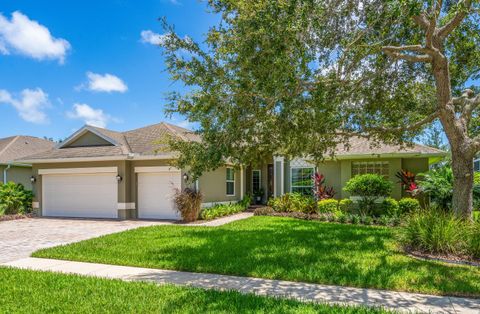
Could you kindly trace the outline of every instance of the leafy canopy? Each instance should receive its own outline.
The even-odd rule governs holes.
[[[413,139],[425,123],[432,122],[430,115],[436,111],[435,88],[430,64],[408,62],[389,57],[381,48],[388,46],[416,45],[424,40],[424,31],[413,19],[431,5],[430,1],[398,0],[342,0],[315,1],[311,0],[209,0],[213,12],[222,15],[221,22],[209,31],[203,43],[199,44],[187,37],[181,37],[164,21],[163,25],[168,35],[163,44],[167,67],[173,80],[184,82],[190,92],[172,92],[169,96],[169,114],[178,113],[199,124],[199,132],[203,138],[203,143],[187,143],[172,139],[171,146],[182,153],[179,162],[180,166],[190,166],[194,175],[216,168],[228,158],[235,163],[253,163],[275,154],[287,156],[310,156],[319,161],[327,154],[332,154],[337,143],[347,143],[350,135],[370,136],[374,139],[389,142],[403,143]],[[451,59],[450,68],[454,92],[458,94],[470,79],[478,78],[480,71],[480,26],[478,14],[478,1],[474,1],[472,13],[448,38],[444,48]],[[445,1],[441,6],[440,25],[445,24],[461,7],[454,1]],[[478,125],[475,113],[471,123],[471,132],[477,132]]]

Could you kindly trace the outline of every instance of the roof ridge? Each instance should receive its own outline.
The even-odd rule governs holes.
[[[188,141],[188,139],[185,135],[181,134],[172,128],[172,125],[171,125],[167,123],[163,122],[160,124],[166,125],[164,126],[176,135],[183,139],[183,140]]]
[[[8,144],[0,151],[0,155],[4,153],[9,148],[13,145],[13,143],[17,141],[20,136],[18,136],[18,135],[14,137],[12,141]]]

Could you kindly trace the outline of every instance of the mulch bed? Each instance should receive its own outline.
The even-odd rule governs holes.
[[[437,261],[450,264],[462,265],[466,265],[471,266],[480,267],[480,259],[473,259],[467,256],[443,255],[436,255],[423,252],[407,250],[404,252],[409,256],[418,259],[422,260]]]
[[[0,222],[5,221],[17,220],[20,219],[31,218],[35,216],[34,214],[16,214],[12,215],[6,215],[0,216]]]

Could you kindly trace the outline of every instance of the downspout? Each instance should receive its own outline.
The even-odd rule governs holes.
[[[3,183],[6,184],[7,184],[7,171],[11,168],[12,164],[11,166],[10,162],[4,170],[3,173]]]

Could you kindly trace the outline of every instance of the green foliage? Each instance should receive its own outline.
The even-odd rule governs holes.
[[[199,192],[189,188],[183,189],[185,190],[177,189],[174,190],[174,201],[177,210],[180,214],[182,218],[185,222],[192,222],[197,220],[200,212],[203,195]]]
[[[467,255],[478,258],[480,255],[480,223],[473,223],[459,219],[452,212],[432,207],[427,209],[413,212],[407,216],[405,221],[398,234],[400,243],[408,250],[412,250],[445,255],[452,254],[460,256]]]
[[[278,212],[301,212],[309,214],[315,213],[317,209],[316,203],[313,197],[300,194],[301,193],[287,193],[279,197],[275,198],[269,200],[268,205]]]
[[[233,204],[218,204],[208,208],[203,209],[200,214],[200,217],[204,220],[210,220],[225,216],[231,215],[234,214],[241,212],[245,210],[245,206],[244,205],[240,203],[235,204],[231,203]]]
[[[252,202],[252,196],[250,194],[246,194],[242,200],[238,202],[244,209],[248,209]]]
[[[24,214],[29,213],[32,209],[33,192],[25,189],[22,184],[17,184],[13,182],[9,182],[5,184],[0,184],[0,214]]]
[[[383,200],[381,204],[382,212],[383,215],[393,216],[397,216],[399,212],[399,202],[394,199],[390,197],[388,197]]]
[[[407,198],[402,198],[398,203],[399,210],[398,211],[399,215],[404,215],[410,213],[417,212],[421,210],[421,207],[419,202],[418,199],[411,198],[405,197]]]
[[[360,197],[359,205],[359,209],[362,214],[366,214],[370,213],[374,210],[375,206],[375,202],[378,198],[383,197],[389,196],[392,188],[392,183],[381,175],[373,174],[364,174],[352,177],[345,185],[344,190],[350,193],[351,195]]]
[[[317,205],[317,209],[318,213],[334,213],[334,214],[339,212],[339,207],[338,209],[339,204],[338,200],[334,199],[326,199],[318,201]]]
[[[448,165],[441,167],[432,169],[426,173],[420,174],[418,182],[420,188],[422,192],[427,194],[430,198],[431,204],[435,206],[439,207],[443,209],[451,209],[452,205],[453,189],[453,173],[451,167]]]
[[[353,202],[351,199],[347,198],[348,199],[343,199],[339,201],[339,208],[342,212],[347,213],[353,213],[355,209],[355,207]]]

